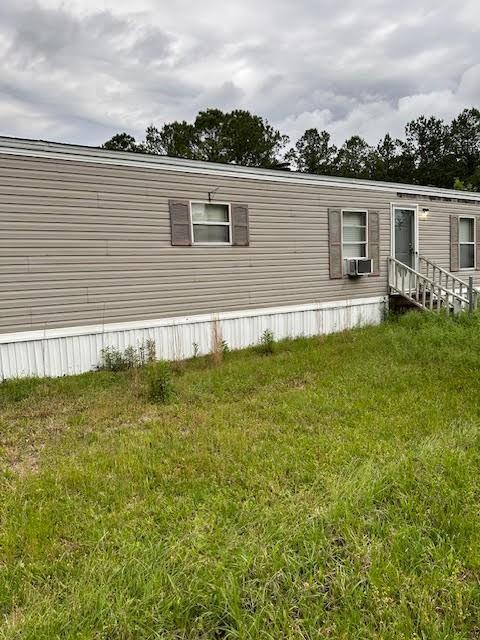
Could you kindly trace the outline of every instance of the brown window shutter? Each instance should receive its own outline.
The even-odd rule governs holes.
[[[475,225],[476,233],[475,238],[476,246],[475,244],[476,258],[476,269],[480,271],[480,217],[477,216],[475,219]]]
[[[330,208],[328,211],[328,227],[329,249],[329,259],[330,279],[338,279],[343,278],[343,266],[341,240],[341,230],[342,218],[341,209],[336,209]]]
[[[231,206],[231,215],[232,241],[232,245],[237,246],[249,246],[249,218],[248,205],[232,203]]]
[[[459,270],[459,217],[455,215],[451,215],[450,218],[450,271],[454,272]]]
[[[169,200],[169,205],[171,228],[171,244],[174,246],[190,246],[192,243],[191,233],[190,212],[189,201]]]
[[[379,275],[380,267],[380,231],[379,227],[380,221],[380,216],[378,211],[368,211],[368,257],[373,260],[373,271],[371,275]]]

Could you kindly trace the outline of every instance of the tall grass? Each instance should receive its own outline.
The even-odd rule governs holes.
[[[0,427],[3,468],[0,491],[0,637],[29,639],[74,638],[130,639],[297,638],[471,639],[478,636],[480,603],[480,497],[478,486],[480,467],[480,321],[477,315],[456,320],[414,314],[373,327],[325,337],[275,343],[275,352],[268,358],[255,349],[232,353],[213,367],[210,357],[192,359],[174,379],[176,393],[168,404],[155,404],[131,390],[132,371],[106,372],[56,380],[12,382],[0,385]]]

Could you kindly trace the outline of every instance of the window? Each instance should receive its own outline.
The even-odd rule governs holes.
[[[367,211],[344,211],[342,213],[342,252],[343,258],[358,258],[367,257]]]
[[[459,220],[459,259],[460,269],[471,269],[475,268],[475,222],[474,218],[460,217]]]
[[[192,235],[194,244],[231,244],[230,206],[227,204],[211,203],[191,202]]]

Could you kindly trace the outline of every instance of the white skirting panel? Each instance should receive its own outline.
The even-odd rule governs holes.
[[[122,350],[129,346],[137,347],[147,340],[155,340],[157,357],[166,360],[177,360],[192,357],[196,343],[199,355],[211,352],[215,332],[227,343],[230,349],[239,349],[258,343],[264,331],[269,328],[273,333],[275,340],[332,333],[360,326],[379,323],[382,319],[388,301],[385,296],[334,302],[219,313],[132,322],[35,331],[0,335],[0,379],[36,376],[40,377],[78,374],[98,368],[101,358],[101,351],[104,347],[111,346]]]

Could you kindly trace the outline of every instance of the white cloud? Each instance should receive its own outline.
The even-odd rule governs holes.
[[[328,128],[337,143],[358,132],[372,143],[387,131],[401,136],[405,122],[426,112],[450,119],[463,108],[480,103],[480,68],[478,57],[480,6],[472,0],[465,0],[460,8],[453,0],[440,0],[419,6],[416,1],[347,0],[340,4],[334,0],[271,0],[230,3],[208,0],[196,5],[189,0],[172,3],[145,0],[113,0],[3,0],[0,9],[0,53],[3,63],[0,73],[0,134],[49,138],[97,145],[120,129],[141,137],[147,124],[193,117],[199,109],[215,106],[226,109],[247,108],[265,117],[296,139],[308,127]]]
[[[463,73],[457,88],[453,90],[434,91],[401,97],[393,104],[387,101],[369,101],[353,104],[344,118],[334,119],[329,110],[315,110],[288,117],[277,124],[295,140],[306,128],[313,127],[329,130],[335,144],[341,144],[347,138],[353,135],[361,135],[371,144],[375,144],[387,131],[394,137],[403,137],[405,124],[423,114],[432,115],[450,121],[463,109],[480,104],[480,65],[475,65]]]

